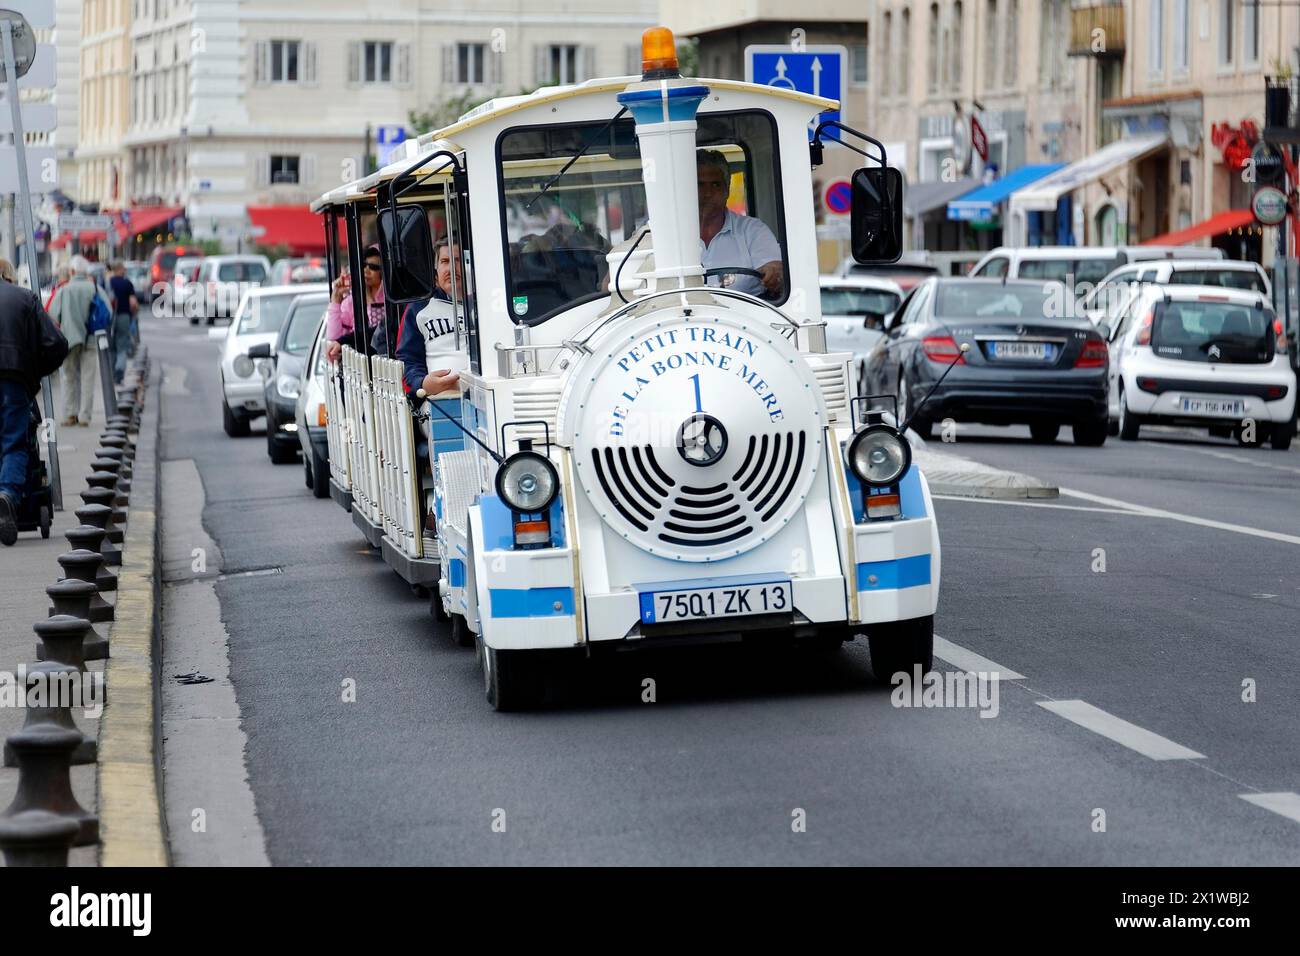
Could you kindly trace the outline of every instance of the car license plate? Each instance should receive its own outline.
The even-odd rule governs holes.
[[[1220,417],[1240,417],[1244,412],[1244,404],[1242,400],[1210,397],[1199,397],[1195,398],[1183,397],[1180,404],[1180,411],[1185,414]]]
[[[641,619],[643,623],[653,623],[775,613],[790,613],[792,609],[792,598],[790,581],[772,583],[645,593],[641,594]]]
[[[1053,344],[1044,342],[999,341],[990,343],[992,356],[996,359],[1007,360],[1051,361],[1055,354]]]

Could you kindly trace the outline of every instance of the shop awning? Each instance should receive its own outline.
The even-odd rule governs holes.
[[[973,178],[968,177],[951,182],[942,181],[918,183],[914,185],[908,185],[904,192],[904,217],[909,219],[924,215],[942,207],[952,198],[964,194],[978,185],[979,181]]]
[[[324,223],[322,217],[312,212],[307,205],[299,206],[248,206],[247,213],[251,224],[265,231],[257,239],[258,244],[270,246],[283,245],[288,247],[292,253],[298,255],[323,254],[326,249]]]
[[[1201,222],[1187,228],[1167,233],[1145,241],[1140,245],[1183,245],[1205,238],[1216,236],[1233,229],[1255,223],[1254,213],[1248,209],[1237,209],[1218,213]]]
[[[146,235],[156,231],[173,219],[184,214],[184,209],[177,207],[136,207],[126,211],[126,219],[117,225],[118,240],[124,242],[137,235]]]
[[[1063,164],[1032,164],[1019,167],[1001,178],[955,197],[947,204],[947,219],[957,221],[987,222],[996,218],[997,206],[1006,201],[1011,194],[1063,168]]]
[[[1097,179],[1165,147],[1170,141],[1167,133],[1154,133],[1122,139],[1111,143],[1088,156],[1066,166],[1055,173],[1013,193],[1009,201],[1012,208],[1027,211],[1054,211],[1061,197]]]

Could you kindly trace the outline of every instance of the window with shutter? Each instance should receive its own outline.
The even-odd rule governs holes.
[[[256,162],[256,180],[257,186],[262,187],[269,186],[271,178],[271,157],[268,155],[259,156]]]
[[[396,66],[395,64],[396,85],[402,88],[410,87],[412,79],[411,48],[411,43],[401,43],[396,45],[395,52]]]
[[[302,46],[302,76],[304,84],[311,86],[317,85],[317,44],[313,42],[304,42]]]
[[[316,155],[308,153],[301,157],[300,176],[300,182],[307,185],[312,185],[316,183]]]
[[[588,45],[580,48],[580,61],[577,66],[573,82],[582,82],[597,76],[597,50],[595,46]]]
[[[268,82],[269,72],[269,44],[265,41],[256,41],[254,45],[254,85],[263,85]]]
[[[487,82],[494,87],[500,87],[503,82],[504,53],[496,50],[490,50],[487,56],[488,71],[487,74]]]
[[[453,84],[456,80],[456,69],[457,49],[456,44],[446,43],[441,46],[442,84]]]
[[[639,45],[629,44],[625,46],[625,66],[624,71],[626,75],[633,76],[641,75],[641,50]]]
[[[360,84],[361,78],[360,60],[361,56],[361,44],[357,41],[348,42],[348,83],[352,85]]]
[[[539,86],[549,85],[552,81],[550,73],[550,47],[543,45],[536,45],[534,61],[535,61],[534,82]]]

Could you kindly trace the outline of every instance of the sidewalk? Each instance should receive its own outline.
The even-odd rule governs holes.
[[[80,524],[74,511],[84,505],[79,494],[86,486],[89,465],[106,421],[102,406],[102,388],[96,375],[94,420],[89,427],[59,428],[56,434],[62,479],[63,511],[55,511],[49,540],[42,540],[38,531],[20,533],[18,541],[11,549],[0,546],[0,635],[0,669],[14,674],[19,664],[32,665],[36,660],[37,639],[31,624],[47,615],[51,602],[44,589],[57,581],[63,572],[56,557],[72,549],[63,532]],[[96,765],[89,764],[72,767],[73,790],[82,807],[97,813]],[[18,783],[18,768],[0,767],[0,811],[11,803]],[[23,709],[0,707],[0,740],[21,728],[25,718]],[[70,866],[96,866],[98,846],[75,848],[69,854]],[[97,722],[76,711],[73,716],[80,730],[92,739],[98,735]],[[60,420],[65,417],[58,374],[53,379],[55,406]],[[104,661],[87,662],[88,670],[103,671]],[[108,604],[116,603],[116,594],[103,595]],[[100,623],[101,633],[108,626]]]

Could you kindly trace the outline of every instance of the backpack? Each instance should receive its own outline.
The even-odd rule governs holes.
[[[108,331],[112,322],[112,315],[107,305],[97,290],[92,298],[87,323],[87,329],[90,334],[102,331]]]

